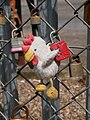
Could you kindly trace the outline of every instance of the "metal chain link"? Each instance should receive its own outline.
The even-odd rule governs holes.
[[[58,114],[61,110],[65,108],[74,102],[77,104],[83,109],[90,115],[90,111],[87,110],[77,99],[78,96],[85,92],[89,89],[90,89],[90,86],[88,86],[76,94],[73,94],[73,93],[67,85],[65,85],[65,84],[62,80],[58,79],[60,85],[61,84],[71,95],[72,96],[70,101],[63,106],[58,109],[58,110],[51,104],[40,94],[36,91],[34,96],[27,101],[24,101],[26,102],[22,105],[26,105],[32,101],[38,96],[48,104],[54,112],[54,114],[47,120],[50,120],[54,118],[56,116],[61,120],[63,120],[63,118]],[[40,17],[41,19],[52,31],[50,35],[51,40],[53,43],[53,39],[52,34],[58,35],[61,30],[68,24],[71,23],[72,20],[76,18],[78,18],[83,24],[84,25],[90,29],[90,25],[89,25],[79,16],[78,11],[85,5],[88,0],[84,2],[76,9],[72,3],[68,0],[64,0],[72,9],[74,14],[73,15],[73,16],[60,27],[56,30],[44,19],[43,19],[41,15]],[[15,98],[13,96],[7,89],[6,91],[6,87],[19,76],[20,76],[25,80],[26,80],[31,87],[35,90],[35,87],[32,82],[21,73],[21,72],[28,64],[27,62],[26,64],[21,67],[22,68],[17,69],[17,73],[15,76],[13,76],[11,80],[10,80],[6,83],[5,84],[1,83],[2,85],[2,89],[1,93],[5,92],[10,95],[10,97],[14,100],[19,104],[20,101],[19,101]],[[7,60],[11,62],[15,67],[16,65],[16,68],[18,68],[18,65],[14,63],[10,57],[5,54],[3,50],[10,42],[10,40],[8,41],[5,40],[5,41],[0,40],[0,43],[3,42],[3,46],[0,47],[0,60],[3,57],[7,58]],[[9,22],[12,26],[18,30],[20,30],[23,26],[27,24],[27,22],[31,19],[30,17],[23,23],[22,24],[22,25],[17,28],[6,16],[5,17]],[[80,52],[77,53],[76,57],[78,56],[90,47],[90,45],[89,43],[86,47],[82,47]],[[29,3],[34,9],[38,9],[46,0],[44,0],[37,6],[36,6],[29,1]],[[59,73],[68,67],[69,67],[70,63],[68,63],[65,67],[60,70]],[[0,111],[1,117],[2,115],[4,119],[7,120],[7,119],[3,113],[4,112]],[[83,67],[86,71],[89,75],[90,73],[90,72],[84,65]],[[5,2],[5,0],[0,4],[0,8]],[[73,53],[75,52],[71,51],[72,54],[75,54]],[[59,39],[60,40],[61,40],[60,36]],[[76,47],[78,46],[74,46],[72,47]],[[47,85],[50,83],[45,84]],[[69,48],[70,50],[70,47]]]

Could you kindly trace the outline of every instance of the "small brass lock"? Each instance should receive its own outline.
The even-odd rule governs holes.
[[[47,90],[46,94],[49,99],[57,99],[58,97],[58,93],[57,89],[53,86],[53,82],[51,78],[50,80],[50,85],[51,85],[49,89]]]
[[[18,29],[14,29],[12,32],[11,45],[12,46],[11,51],[13,53],[22,52],[23,39],[25,37],[21,36],[23,37],[14,37],[14,32]]]
[[[30,120],[29,115],[29,111],[27,107],[25,106],[17,105],[13,110],[11,114],[10,120]],[[23,108],[25,110],[26,116],[25,118],[21,117],[22,118],[15,118],[15,113],[18,109],[19,111],[19,108]]]
[[[42,83],[40,83],[36,86],[35,90],[36,88],[36,91],[41,92],[45,91],[46,89],[46,85]]]
[[[71,73],[71,77],[80,78],[78,79],[83,79],[83,69],[82,64],[80,60],[80,59],[79,55],[76,60],[77,61],[72,63],[72,58],[70,58],[70,63]]]
[[[5,25],[6,21],[5,17],[4,16],[4,12],[3,10],[0,14],[0,25]]]
[[[34,10],[32,10],[31,13],[31,25],[39,25],[41,22],[40,15],[39,17],[39,12]]]

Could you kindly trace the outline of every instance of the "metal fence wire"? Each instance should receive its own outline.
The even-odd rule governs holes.
[[[37,108],[36,109],[36,113],[35,111],[35,109],[33,113],[30,108],[30,106],[35,104],[35,106],[42,107],[42,104],[39,102],[42,100],[46,103],[47,107],[47,108],[44,109],[48,109],[48,105],[53,112],[48,119],[49,120],[69,120],[67,119],[72,120],[75,119],[75,115],[77,116],[76,119],[79,120],[85,119],[89,120],[90,119],[89,115],[90,115],[89,107],[90,107],[88,99],[90,85],[88,84],[84,86],[77,92],[77,87],[73,93],[72,87],[75,85],[71,86],[68,84],[60,78],[57,78],[60,88],[60,94],[59,96],[61,100],[60,101],[60,106],[59,106],[56,108],[53,103],[53,100],[51,103],[50,100],[46,99],[44,95],[36,91],[35,92],[35,88],[36,82],[32,80],[25,74],[24,73],[23,71],[29,66],[26,62],[23,66],[19,67],[17,63],[12,57],[13,55],[13,57],[15,56],[11,53],[8,54],[6,51],[8,48],[7,46],[9,45],[10,46],[11,39],[9,40],[4,40],[1,36],[0,45],[0,65],[2,66],[3,63],[4,67],[5,68],[1,67],[0,73],[1,79],[3,75],[5,79],[5,74],[3,74],[3,71],[6,72],[9,70],[5,70],[10,66],[12,68],[13,65],[16,71],[16,74],[13,73],[11,69],[9,75],[6,76],[6,77],[11,76],[11,79],[8,81],[6,80],[1,80],[0,82],[0,95],[1,99],[0,104],[0,119],[2,120],[6,120],[10,119],[10,114],[9,116],[7,112],[8,110],[6,109],[11,109],[10,112],[11,112],[13,107],[16,105],[21,104],[23,104],[22,105],[17,112],[17,114],[19,110],[22,110],[22,107],[26,105],[30,110],[30,119],[33,120],[38,120],[42,119],[41,116],[43,116],[44,112],[45,111],[41,109],[37,111]],[[89,0],[82,2],[82,4],[76,8],[75,7],[69,0],[62,0],[73,10],[73,14],[71,18],[64,23],[63,24],[62,26],[58,27],[58,29],[53,28],[49,21],[45,20],[40,14],[40,19],[49,27],[54,34],[54,35],[58,35],[64,27],[65,28],[68,24],[72,24],[72,21],[77,18],[82,23],[82,27],[86,26],[89,30],[90,29],[90,25],[79,15],[79,10],[87,4],[89,4],[90,2]],[[68,46],[71,53],[71,55],[75,55],[73,59],[72,60],[77,62],[78,55],[79,56],[87,50],[89,51],[90,43],[89,45],[89,41],[86,47],[78,46]],[[28,4],[30,8],[34,8],[34,10],[36,10],[40,8],[47,0],[41,0],[39,4],[35,4],[34,2],[28,0]],[[29,18],[22,24],[17,28],[7,16],[6,14],[5,17],[8,22],[11,25],[17,30],[21,30],[21,28],[23,28],[31,18]],[[14,92],[16,91],[12,91],[12,86],[11,88],[10,84],[14,87],[17,87],[17,81],[18,82],[20,82],[21,80],[21,84],[19,83],[18,84],[20,84],[18,90],[18,96],[17,98]],[[64,67],[60,69],[59,74],[71,65],[69,61]],[[83,69],[87,72],[89,77],[90,73],[89,69],[88,68],[83,65]],[[80,50],[77,54],[73,53],[75,52],[71,49],[74,48],[77,50],[79,49]],[[4,0],[4,1],[0,3],[0,7],[2,7],[5,3],[8,0]],[[10,102],[11,104],[11,101],[14,101],[12,104],[12,107],[5,105],[8,104]],[[63,104],[63,99],[64,95],[65,95],[66,103]],[[71,111],[67,111],[70,106],[72,107]],[[71,112],[74,111],[72,115],[71,113],[72,116],[69,117],[70,112]],[[78,109],[73,109],[73,107],[77,107],[75,106],[80,106],[76,108]],[[82,110],[84,113],[83,115],[86,117],[82,117]],[[63,94],[62,91],[66,91],[64,92],[68,95]],[[36,34],[37,36],[37,32],[34,31],[34,35]],[[38,114],[37,112],[41,113],[39,115],[38,117],[37,113]],[[28,94],[25,96],[24,92]],[[80,100],[77,98],[81,97],[81,99]],[[4,60],[9,62],[3,62]],[[47,87],[49,83],[46,83]],[[87,92],[88,90],[88,94],[84,94]],[[82,98],[84,102],[83,104],[82,102]],[[22,99],[20,98],[19,97],[22,96]],[[69,96],[69,99],[66,98]],[[87,98],[87,101],[84,99]],[[89,14],[90,16],[90,12],[89,10]],[[13,103],[15,103],[15,105],[13,105]],[[28,68],[29,70],[31,69],[29,68]],[[31,77],[33,75],[29,76]],[[57,77],[53,78],[56,79],[56,78]],[[63,90],[61,90],[62,87]],[[35,101],[39,100],[38,101],[38,102]],[[37,117],[35,117],[36,114]],[[48,118],[44,119],[47,120],[47,119]],[[9,97],[10,99],[7,98]],[[33,107],[31,108],[34,109]],[[80,116],[79,118],[77,117]],[[5,107],[5,111],[4,109]],[[87,117],[86,115],[87,113]],[[67,118],[66,117],[67,114]],[[72,117],[73,115],[73,119]]]

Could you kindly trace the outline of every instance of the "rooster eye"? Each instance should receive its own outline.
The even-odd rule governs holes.
[[[36,49],[33,50],[36,51]]]

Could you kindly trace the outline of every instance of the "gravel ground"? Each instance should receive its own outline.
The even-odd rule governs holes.
[[[60,116],[65,120],[75,120],[73,119],[80,120],[85,120],[86,112],[75,102],[73,102],[73,103],[66,107],[60,111]],[[18,82],[18,88],[19,100],[20,104],[23,104],[30,100],[35,94],[35,91],[28,82],[21,77],[19,76],[17,80]],[[60,77],[65,85],[67,85],[70,89],[70,90],[73,94],[77,94],[77,93],[85,88],[86,84],[86,78],[84,78],[84,80],[79,81],[75,79],[73,79],[69,77],[67,77],[67,74],[64,70],[61,74],[60,72]],[[29,108],[30,115],[33,119],[34,120],[42,120],[42,102],[41,98],[37,96],[36,98],[31,101],[27,104],[28,110]],[[71,101],[71,97],[72,97],[70,93],[60,84],[60,104],[61,108],[63,106],[70,101]],[[23,72],[23,75],[27,77],[34,86],[35,84],[35,86],[39,83],[35,81],[37,81],[37,77],[35,76],[33,72]],[[76,98],[85,108],[86,104],[86,92],[83,93]],[[0,103],[1,107],[0,108],[2,107],[3,109],[2,94],[0,94]]]
[[[86,113],[85,113],[84,109],[83,109],[75,102],[73,102],[73,103],[66,107],[60,111],[60,116],[65,120],[74,120],[72,119],[81,120],[85,120]],[[80,80],[74,79],[72,78],[67,75],[66,71],[62,71],[64,72],[60,73],[60,77],[64,83],[66,85],[70,88],[71,92],[76,95],[77,93],[85,88],[86,84],[86,76],[85,74],[84,79],[79,81]],[[19,97],[20,103],[24,103],[34,96],[35,95],[35,91],[34,90],[23,78],[19,77],[18,80],[18,85]],[[41,103],[42,105],[41,99],[40,97],[36,97],[36,98],[32,100],[32,101],[27,104],[28,107],[30,111],[30,115],[36,120],[42,120],[42,108]],[[72,97],[70,93],[67,91],[65,87],[63,87],[60,83],[60,104],[61,108],[63,106],[70,101],[71,101],[71,97]],[[34,82],[37,81],[37,77],[33,74],[35,73],[29,72],[23,72],[24,75],[36,86],[38,82]],[[83,93],[76,98],[85,108],[86,104],[86,94],[85,92]]]

